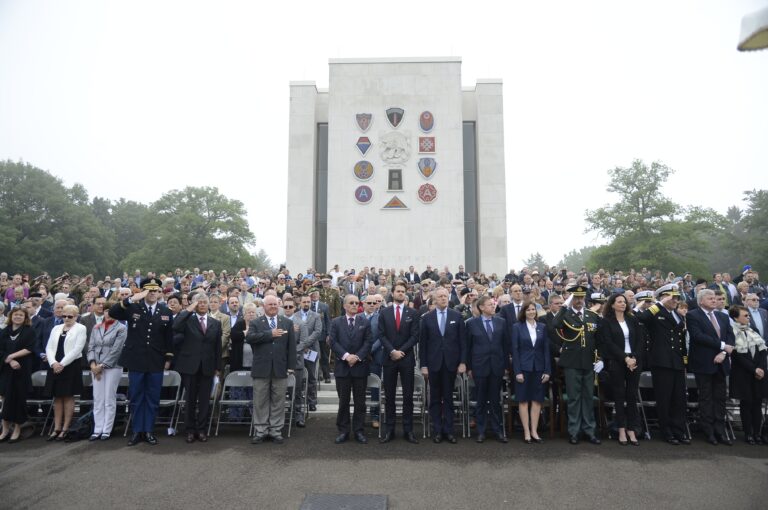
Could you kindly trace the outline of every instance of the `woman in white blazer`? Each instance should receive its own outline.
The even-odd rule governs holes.
[[[54,327],[51,331],[46,347],[46,356],[50,365],[46,379],[46,389],[48,394],[53,397],[54,407],[54,430],[47,440],[65,441],[68,437],[68,432],[74,411],[74,395],[82,393],[82,376],[80,360],[87,338],[86,327],[76,322],[78,317],[78,307],[74,305],[68,305],[63,308],[62,315],[64,323]]]

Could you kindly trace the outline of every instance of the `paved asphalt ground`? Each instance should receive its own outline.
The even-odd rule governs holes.
[[[526,445],[517,437],[506,446],[492,440],[479,444],[465,438],[456,445],[434,444],[428,439],[412,446],[400,438],[387,445],[379,445],[369,431],[370,443],[364,446],[353,442],[335,446],[334,416],[315,416],[281,446],[273,444],[250,445],[245,428],[229,427],[207,443],[187,445],[181,437],[161,437],[158,447],[142,444],[129,449],[121,436],[104,443],[47,443],[38,437],[10,445],[0,443],[0,508],[7,509],[203,508],[299,509],[306,493],[386,494],[391,509],[558,509],[602,508],[621,509],[755,509],[768,507],[768,446],[750,446],[740,442],[732,447],[707,445],[701,438],[691,446],[669,446],[659,441],[642,441],[640,447],[622,446],[611,440],[598,447],[585,442],[571,447],[564,438],[547,439],[543,445]]]

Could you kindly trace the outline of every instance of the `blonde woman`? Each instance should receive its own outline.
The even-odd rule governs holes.
[[[78,307],[74,305],[66,305],[62,311],[63,324],[55,326],[51,331],[46,348],[46,356],[50,365],[46,379],[46,392],[53,397],[54,407],[54,430],[47,440],[65,441],[68,437],[68,432],[74,411],[74,395],[82,393],[82,374],[79,361],[86,343],[87,334],[85,325],[77,323],[78,313]]]

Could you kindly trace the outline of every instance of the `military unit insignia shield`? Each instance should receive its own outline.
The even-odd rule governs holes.
[[[370,162],[366,161],[359,161],[354,167],[354,174],[357,179],[364,181],[366,181],[372,178],[374,170],[373,166]]]
[[[428,179],[432,177],[436,171],[437,164],[434,158],[427,157],[425,158],[421,158],[418,163],[418,167],[421,174],[424,178]]]
[[[362,136],[357,139],[356,146],[362,155],[365,156],[368,151],[372,145],[372,143],[368,136]]]
[[[419,200],[426,204],[429,204],[435,201],[437,197],[437,190],[433,185],[429,183],[425,183],[420,186],[418,190],[418,196]]]
[[[434,118],[430,111],[425,111],[420,114],[419,120],[419,127],[423,132],[428,133],[433,129],[434,125]]]
[[[435,137],[419,137],[419,153],[435,153]]]
[[[389,122],[393,128],[397,128],[401,123],[403,118],[404,112],[402,108],[393,107],[386,110],[386,115]]]
[[[397,196],[395,196],[387,202],[382,209],[390,210],[395,209],[409,209]]]
[[[372,190],[369,186],[365,185],[360,185],[355,191],[355,198],[358,203],[363,204],[369,204],[373,196]]]
[[[362,132],[366,132],[370,127],[372,123],[372,114],[368,113],[363,113],[359,114],[356,114],[356,121],[358,126]]]

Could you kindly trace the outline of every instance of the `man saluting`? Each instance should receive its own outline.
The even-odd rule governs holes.
[[[142,292],[128,298],[112,306],[109,311],[109,316],[117,320],[125,320],[128,327],[128,335],[118,363],[129,371],[129,392],[132,427],[133,432],[128,442],[128,446],[132,446],[143,440],[152,445],[157,445],[157,440],[154,434],[154,424],[161,394],[163,371],[169,367],[172,355],[172,341],[173,337],[171,311],[163,304],[158,302],[161,288],[159,279],[149,277],[141,282]]]

